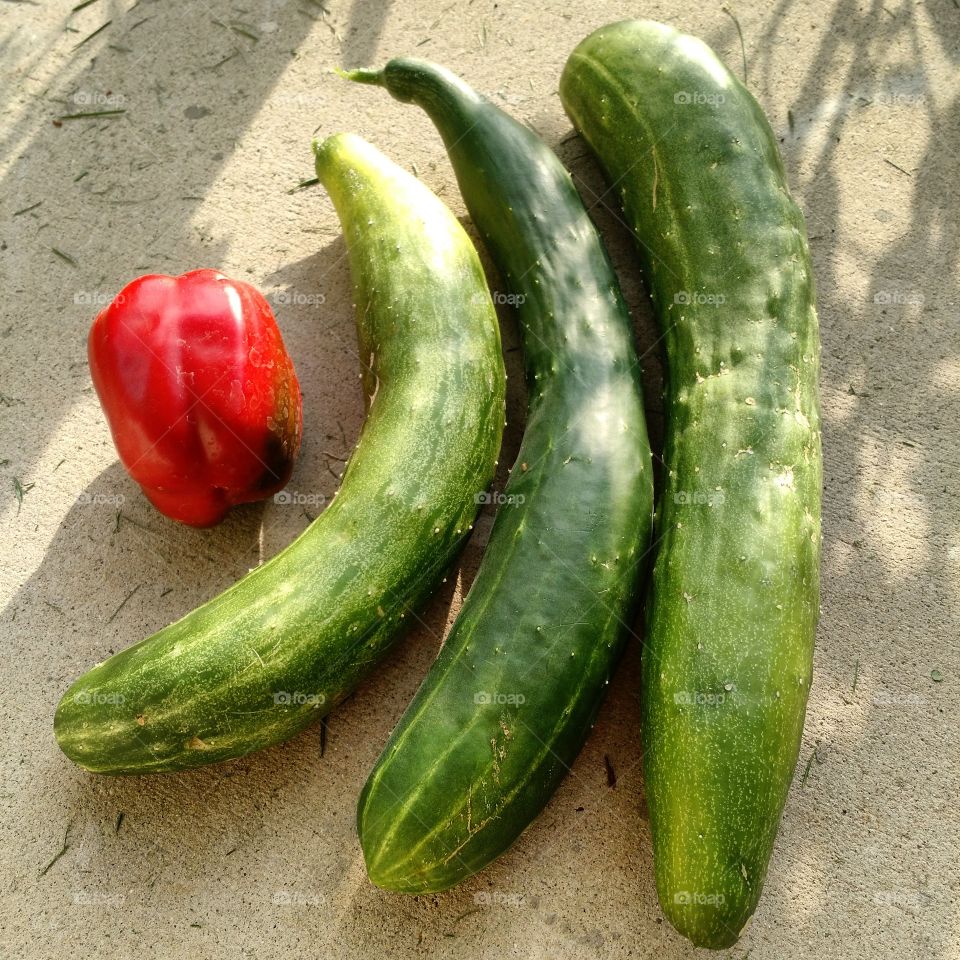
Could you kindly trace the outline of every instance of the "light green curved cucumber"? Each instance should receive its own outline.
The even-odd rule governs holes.
[[[503,429],[505,380],[496,315],[475,248],[455,218],[428,189],[357,136],[337,135],[315,146],[317,171],[342,219],[353,279],[358,338],[369,412],[335,500],[295,542],[226,591],[177,622],[92,669],[69,688],[56,711],[55,732],[62,750],[79,765],[99,773],[128,774],[177,770],[232,758],[284,741],[331,710],[375,664],[438,583],[464,541],[493,474]]]
[[[664,484],[656,524],[656,551],[642,664],[642,731],[657,889],[664,914],[695,945],[722,949],[734,943],[757,905],[798,754],[812,669],[819,591],[821,448],[818,390],[819,343],[813,279],[802,214],[791,198],[774,135],[758,103],[703,42],[661,24],[632,20],[598,29],[573,51],[561,76],[560,95],[573,124],[596,154],[636,237],[666,350]]]

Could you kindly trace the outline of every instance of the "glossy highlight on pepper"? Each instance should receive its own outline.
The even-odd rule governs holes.
[[[253,286],[203,268],[179,276],[145,275],[131,282],[94,320],[87,342],[91,375],[122,463],[156,508],[172,519],[202,528],[220,522],[232,505],[267,498],[287,484],[302,437],[302,408],[299,384],[269,304]]]

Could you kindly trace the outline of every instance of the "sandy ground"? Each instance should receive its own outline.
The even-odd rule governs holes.
[[[93,312],[135,275],[210,266],[251,281],[271,296],[305,391],[306,440],[291,489],[329,497],[363,413],[343,245],[332,206],[320,189],[289,190],[311,175],[310,136],[354,129],[419,174],[462,215],[464,209],[436,134],[418,111],[331,75],[332,65],[373,65],[411,51],[446,63],[540,131],[572,169],[587,198],[602,191],[597,170],[564,116],[555,90],[565,55],[591,29],[629,14],[656,17],[705,37],[738,72],[743,66],[735,24],[718,6],[660,3],[457,0],[451,3],[330,1],[327,16],[314,0],[127,4],[101,0],[71,14],[71,0],[40,4],[2,2],[2,317],[0,328],[0,505],[3,515],[2,613],[0,957],[237,957],[678,958],[694,952],[663,920],[654,895],[638,742],[637,643],[633,644],[586,749],[545,812],[499,863],[447,895],[410,898],[382,893],[367,882],[354,829],[355,800],[371,764],[430,663],[482,551],[477,542],[466,548],[458,587],[434,599],[425,621],[331,720],[323,757],[318,728],[279,748],[214,769],[150,779],[99,779],[74,768],[52,738],[52,711],[66,684],[95,662],[175,619],[290,541],[309,522],[302,508],[272,504],[238,510],[215,531],[186,530],[156,514],[119,466],[86,369],[85,337]],[[737,3],[750,85],[777,129],[793,188],[808,217],[822,317],[825,478],[822,620],[804,744],[762,903],[735,955],[762,958],[958,958],[958,824],[958,445],[960,193],[955,172],[960,149],[960,8],[950,0],[878,3]],[[631,247],[604,203],[595,204],[647,350],[655,337]],[[658,436],[657,355],[648,353],[648,407]],[[506,454],[515,450],[524,397],[514,394]],[[120,108],[115,118],[52,122],[65,113]],[[604,755],[618,774],[609,787]]]

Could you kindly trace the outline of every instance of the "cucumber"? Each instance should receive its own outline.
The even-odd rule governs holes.
[[[435,587],[470,531],[482,495],[492,478],[504,422],[505,379],[496,315],[475,248],[455,218],[428,189],[357,136],[337,135],[315,146],[317,174],[330,193],[344,227],[354,284],[358,338],[369,413],[335,499],[296,541],[216,598],[151,637],[114,656],[81,677],[65,694],[56,712],[55,731],[62,750],[79,765],[99,773],[128,774],[177,770],[236,757],[286,740],[328,712],[356,686]]]
[[[399,99],[425,108],[445,142],[467,206],[505,283],[504,301],[516,304],[526,366],[528,418],[518,458],[503,494],[484,558],[462,609],[431,670],[393,734],[364,787],[358,806],[358,830],[370,879],[383,888],[413,893],[446,889],[481,869],[509,847],[547,802],[585,742],[626,639],[652,523],[652,467],[641,398],[638,363],[627,311],[606,252],[568,175],[552,152],[532,133],[438,65],[397,58],[381,72],[353,71],[352,79],[380,84]]]
[[[651,582],[642,665],[642,722],[646,781],[658,898],[669,921],[698,946],[721,948],[733,944],[757,905],[800,746],[818,616],[821,468],[819,400],[819,340],[811,266],[802,214],[790,197],[774,136],[758,104],[704,43],[659,23],[621,22],[595,31],[572,52],[563,72],[559,93],[570,118],[597,156],[635,234],[666,350],[664,482],[655,526],[658,545]]]

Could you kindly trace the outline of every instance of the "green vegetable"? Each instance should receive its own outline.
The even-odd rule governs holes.
[[[526,361],[529,405],[526,431],[478,575],[436,662],[389,741],[363,791],[358,809],[358,828],[369,875],[381,887],[408,892],[436,891],[452,886],[501,855],[545,805],[586,739],[625,641],[652,522],[652,468],[629,318],[606,252],[565,169],[538,138],[442,68],[417,60],[392,60],[382,72],[354,71],[351,78],[384,85],[396,98],[417,103],[427,111],[443,137],[468,208],[504,281],[500,299],[516,304]]]
[[[355,687],[437,584],[466,537],[492,475],[503,428],[505,382],[496,316],[476,251],[456,219],[430,191],[358,137],[338,135],[315,147],[318,175],[330,193],[343,223],[353,276],[359,345],[369,412],[337,497],[297,541],[224,593],[157,634],[95,667],[68,690],[58,708],[55,729],[62,750],[82,767],[105,774],[168,771],[236,757],[285,740],[325,714]]]
[[[657,520],[657,550],[649,600],[642,677],[644,756],[658,895],[667,918],[699,947],[731,946],[757,905],[801,741],[818,613],[821,465],[818,395],[819,345],[813,281],[802,215],[790,196],[773,134],[757,102],[701,41],[654,22],[623,22],[600,29],[578,45],[566,64],[559,89],[566,111],[602,164],[635,235],[666,348],[667,370],[664,485]]]

